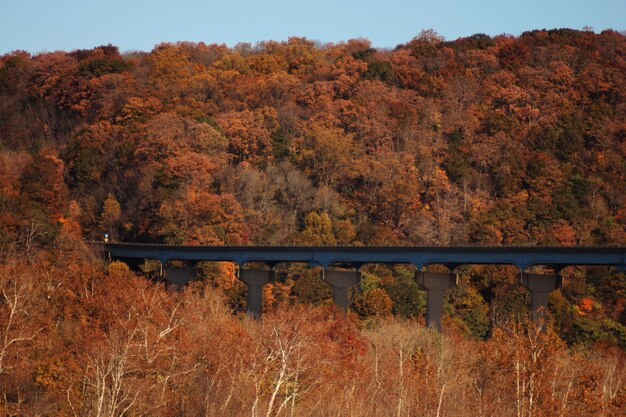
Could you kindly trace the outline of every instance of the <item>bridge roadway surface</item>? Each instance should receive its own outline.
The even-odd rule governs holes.
[[[252,262],[263,262],[271,266],[281,263],[304,262],[313,266],[350,265],[357,268],[367,263],[385,263],[412,264],[419,268],[431,264],[442,264],[452,269],[461,265],[481,264],[516,265],[522,272],[534,265],[550,266],[557,271],[571,265],[590,266],[599,265],[612,266],[619,270],[626,271],[626,246],[584,247],[546,246],[470,246],[448,247],[374,246],[179,246],[141,243],[118,243],[88,242],[109,255],[111,259],[152,259],[159,260],[164,264],[169,261],[182,260],[195,262],[202,261],[223,261],[234,262],[240,266]]]

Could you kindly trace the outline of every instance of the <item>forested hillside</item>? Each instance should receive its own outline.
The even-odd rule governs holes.
[[[626,245],[626,36],[615,31],[592,32],[563,29],[529,31],[518,37],[476,35],[447,42],[430,30],[391,50],[375,49],[363,38],[324,46],[303,38],[234,46],[197,43],[160,44],[150,52],[121,53],[116,46],[32,55],[18,51],[0,57],[0,367],[0,405],[11,415],[184,415],[297,415],[349,415],[343,407],[350,403],[355,415],[478,415],[618,415],[625,403],[626,277],[605,268],[569,268],[564,271],[565,284],[550,300],[552,332],[537,334],[525,322],[527,293],[516,284],[513,267],[463,267],[460,285],[446,296],[445,338],[422,330],[425,298],[408,267],[369,266],[351,304],[353,313],[347,320],[328,307],[330,292],[316,272],[297,265],[284,268],[265,293],[267,319],[258,326],[242,318],[244,288],[234,277],[232,264],[201,265],[198,282],[180,293],[164,286],[148,263],[138,279],[121,264],[103,265],[82,240],[101,240],[105,232],[118,241],[189,244],[432,245]],[[461,397],[481,410],[458,406]]]

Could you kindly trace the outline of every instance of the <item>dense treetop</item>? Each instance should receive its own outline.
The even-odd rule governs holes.
[[[325,46],[300,38],[233,47],[191,43],[161,44],[149,53],[120,54],[115,46],[35,55],[17,51],[0,58],[0,123],[2,196],[1,241],[22,240],[34,223],[48,232],[39,241],[53,239],[61,224],[76,222],[85,236],[95,238],[107,231],[120,240],[198,244],[207,243],[280,243],[295,242],[355,244],[413,243],[418,244],[481,243],[500,244],[598,244],[626,242],[626,127],[625,122],[626,36],[609,30],[600,34],[564,29],[527,32],[518,37],[477,35],[448,42],[429,30],[393,50],[376,50],[363,38]],[[331,226],[327,237],[314,236],[307,229],[308,214],[326,215]],[[109,196],[122,208],[113,218],[103,205]]]

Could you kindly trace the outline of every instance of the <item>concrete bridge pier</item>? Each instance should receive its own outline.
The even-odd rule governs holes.
[[[559,274],[540,274],[522,273],[520,276],[520,284],[526,288],[531,293],[531,306],[530,310],[532,320],[538,323],[542,330],[545,329],[545,321],[546,311],[548,304],[548,298],[550,293],[555,290],[561,288],[562,284],[562,276]]]
[[[417,283],[424,287],[427,293],[426,325],[440,332],[442,331],[442,323],[443,303],[444,291],[451,288],[457,284],[457,274],[453,273],[427,272],[417,271],[415,275]]]
[[[256,319],[260,319],[262,314],[263,298],[263,287],[273,279],[273,271],[269,270],[240,269],[238,278],[248,286],[247,297],[247,315],[251,318]]]
[[[332,298],[334,303],[339,307],[345,311],[347,311],[349,303],[349,289],[359,283],[361,278],[360,272],[356,271],[342,271],[326,269],[323,272],[323,278],[332,288]]]

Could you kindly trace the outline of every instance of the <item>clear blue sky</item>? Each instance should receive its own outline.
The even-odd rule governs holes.
[[[449,40],[477,33],[518,35],[525,30],[567,27],[577,29],[590,25],[597,32],[610,28],[621,31],[626,29],[626,0],[428,0],[319,0],[315,1],[263,0],[3,0],[0,9],[0,54],[19,49],[35,52],[87,48],[110,43],[119,46],[122,51],[135,50],[149,51],[159,42],[192,41],[210,43],[225,43],[230,46],[240,42],[256,42],[262,40],[284,40],[290,36],[302,36],[322,42],[337,42],[359,37],[369,38],[375,47],[391,47],[408,41],[423,29],[432,28]]]

